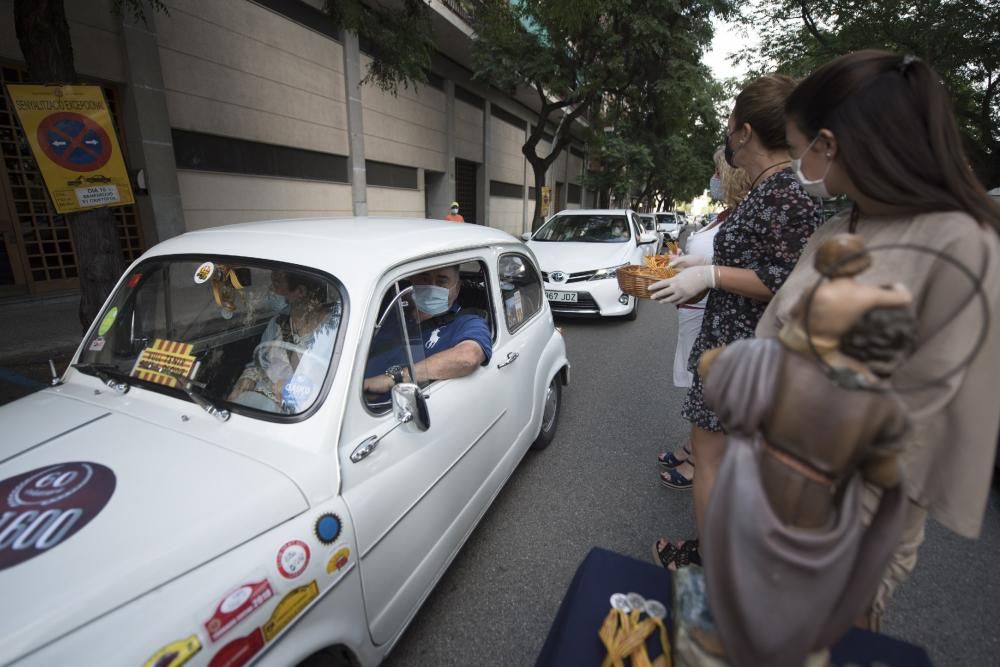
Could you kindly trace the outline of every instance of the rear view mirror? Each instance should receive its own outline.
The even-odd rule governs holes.
[[[422,391],[416,384],[402,383],[393,386],[391,393],[394,414],[399,424],[413,423],[419,431],[427,431],[430,426],[430,420],[425,397]]]

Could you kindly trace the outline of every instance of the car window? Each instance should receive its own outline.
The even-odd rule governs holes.
[[[543,225],[532,238],[533,241],[550,242],[566,241],[575,242],[608,243],[627,243],[632,237],[629,220],[625,215],[601,214],[581,214],[579,215],[556,215]]]
[[[541,309],[543,291],[539,275],[529,259],[517,253],[500,255],[498,263],[503,308],[508,331],[512,333],[516,331]]]
[[[299,415],[309,410],[320,398],[333,359],[344,314],[344,297],[338,282],[328,276],[299,267],[243,258],[209,257],[157,257],[136,266],[110,301],[84,346],[77,367],[83,372],[119,380],[182,397],[194,393],[193,401],[201,400],[255,417],[273,418]]]
[[[371,332],[364,376],[366,380],[389,374],[408,382],[415,379],[420,386],[430,386],[423,362],[429,357],[447,350],[465,340],[474,340],[490,350],[496,336],[496,324],[490,299],[489,278],[485,264],[479,260],[430,268],[408,274],[391,285],[384,294],[378,311],[381,325]],[[391,409],[390,393],[363,389],[363,398],[367,408],[378,415]],[[411,286],[415,289],[400,298],[395,297]]]

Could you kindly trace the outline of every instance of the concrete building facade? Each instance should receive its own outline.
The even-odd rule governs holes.
[[[520,149],[537,118],[530,95],[509,97],[471,77],[472,29],[462,17],[437,0],[430,1],[438,48],[426,84],[402,88],[394,95],[362,83],[370,60],[356,36],[335,30],[322,12],[323,0],[165,0],[168,12],[147,17],[147,24],[113,14],[113,0],[75,0],[66,4],[80,82],[102,85],[111,104],[129,172],[145,181],[134,206],[115,208],[126,256],[129,260],[153,243],[185,231],[255,220],[312,217],[374,216],[443,218],[452,199],[460,201],[466,221],[499,228],[516,235],[528,230],[535,201],[534,176]],[[0,147],[4,160],[0,184],[0,297],[73,289],[76,284],[76,260],[66,223],[52,208],[4,90],[0,104]],[[562,154],[546,175],[555,210],[589,204],[580,184],[585,162],[581,144]],[[0,0],[0,83],[24,82],[26,70],[13,27],[13,0]]]

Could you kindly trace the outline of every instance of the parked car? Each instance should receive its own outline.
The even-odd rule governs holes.
[[[677,241],[683,227],[683,223],[679,215],[674,212],[659,212],[655,214],[657,222],[657,230],[664,234],[665,239]]]
[[[617,281],[617,269],[628,264],[642,264],[644,256],[656,254],[657,236],[642,229],[636,214],[628,209],[604,210],[565,210],[549,220],[532,235],[523,236],[539,261],[545,286],[545,294],[553,311],[559,314],[589,316],[624,316],[630,319],[637,318],[637,299],[621,292]]]
[[[569,368],[563,336],[555,329],[533,252],[508,234],[487,227],[418,220],[324,220],[253,223],[188,233],[156,245],[128,268],[58,384],[0,409],[0,591],[0,665],[157,665],[297,665],[323,655],[335,664],[376,665],[389,652],[529,447],[545,447],[554,438]],[[458,265],[460,281],[457,305],[487,322],[492,340],[492,359],[468,376],[413,385],[403,379],[446,333],[447,319],[415,320],[413,279],[432,268]],[[394,345],[408,357],[387,397],[362,390],[374,358]]]
[[[656,229],[656,222],[654,214],[648,213],[638,214],[637,215],[643,230],[655,234],[657,238],[656,249],[656,254],[660,254],[662,252],[665,240],[664,234]]]

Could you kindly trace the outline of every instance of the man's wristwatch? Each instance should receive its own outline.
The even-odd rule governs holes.
[[[403,372],[403,367],[399,365],[395,365],[386,369],[384,374],[389,377],[393,380],[394,384],[399,384],[404,381]]]

